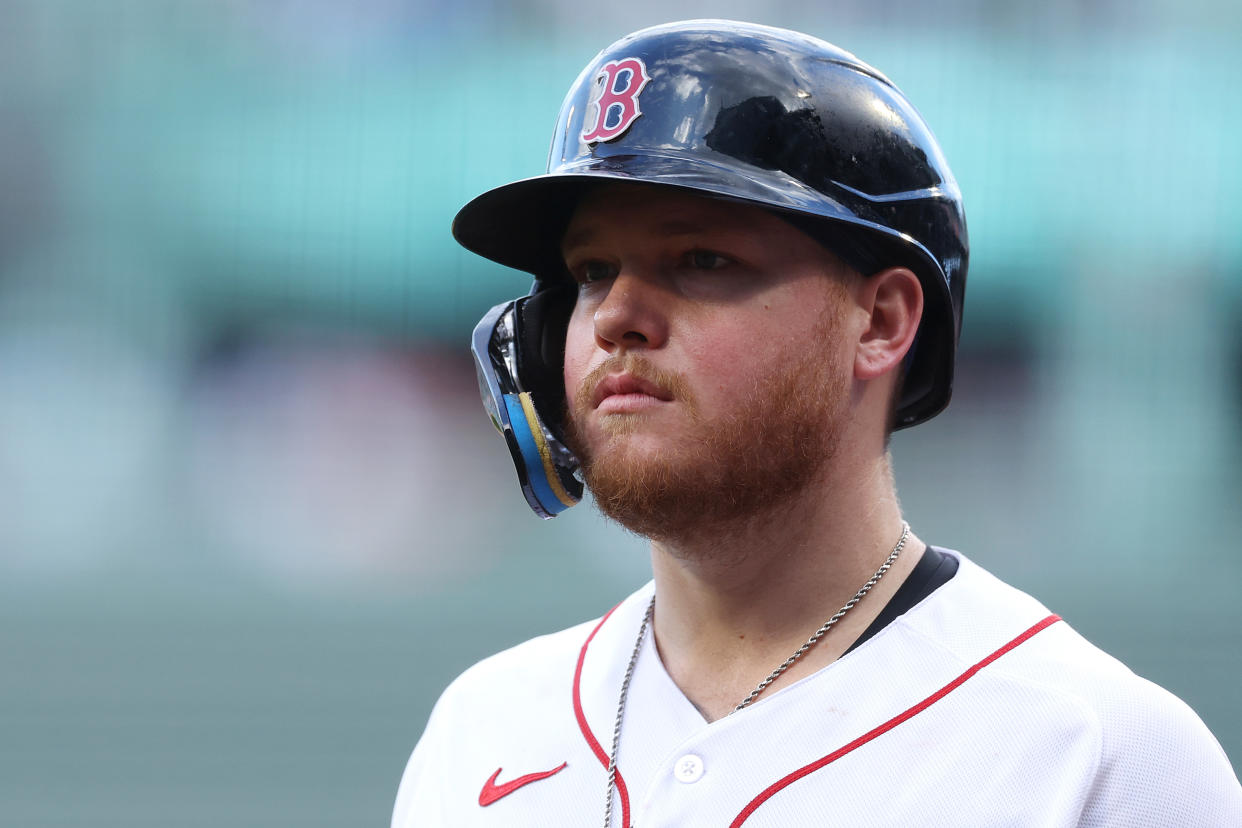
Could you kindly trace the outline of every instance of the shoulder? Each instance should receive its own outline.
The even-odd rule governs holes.
[[[531,639],[481,660],[466,670],[448,685],[434,707],[420,743],[443,740],[461,743],[483,733],[490,741],[511,733],[520,738],[520,731],[540,728],[550,718],[560,719],[571,712],[570,696],[578,660],[584,644],[600,622],[598,618],[559,631]]]
[[[483,659],[466,670],[448,685],[437,704],[433,717],[442,709],[460,705],[472,707],[502,695],[512,703],[541,699],[565,685],[572,677],[578,656],[585,641],[600,619],[596,618],[556,632],[533,638]]]
[[[921,613],[910,613],[910,624],[928,643],[952,652],[965,664],[974,664],[1021,638],[1020,645],[1006,650],[970,681],[982,680],[980,690],[997,705],[1006,706],[1015,726],[1087,734],[1094,752],[1094,778],[1086,791],[1081,825],[1110,825],[1143,815],[1143,824],[1168,825],[1242,824],[1242,789],[1220,745],[1195,713],[1176,696],[1140,676],[1084,638],[1064,620],[1046,621],[1055,617],[1039,602],[955,553],[961,561],[958,575],[943,588],[943,593]],[[1026,699],[1023,709],[1007,706],[1006,700]],[[1037,627],[1039,632],[1021,637]]]
[[[411,825],[417,813],[419,824],[460,824],[460,804],[478,798],[480,784],[500,768],[552,769],[566,763],[587,768],[597,762],[579,729],[575,683],[586,644],[609,614],[548,635],[536,637],[480,661],[462,673],[443,691],[409,760],[401,780],[393,816],[393,826]],[[644,588],[621,604],[628,607],[649,587]]]

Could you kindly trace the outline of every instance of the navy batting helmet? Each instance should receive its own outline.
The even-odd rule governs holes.
[[[902,93],[881,73],[834,45],[799,33],[751,24],[711,20],[674,23],[641,30],[607,47],[583,70],[566,97],[554,132],[546,174],[499,187],[472,200],[456,216],[452,233],[465,248],[536,276],[529,295],[496,307],[477,325],[472,344],[486,406],[510,446],[528,502],[539,515],[549,518],[581,499],[577,460],[562,441],[564,333],[576,292],[558,251],[561,237],[580,195],[603,180],[641,182],[764,207],[811,235],[864,275],[895,264],[911,268],[924,288],[925,308],[895,411],[894,428],[910,427],[939,413],[949,403],[967,271],[968,241],[960,192],[932,132]]]

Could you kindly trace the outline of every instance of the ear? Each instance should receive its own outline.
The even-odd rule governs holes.
[[[860,380],[871,380],[884,375],[899,365],[911,347],[921,319],[923,308],[923,291],[917,276],[907,268],[895,266],[866,277],[858,283],[856,296],[859,306],[869,314],[869,324],[860,337],[855,355],[854,376]]]

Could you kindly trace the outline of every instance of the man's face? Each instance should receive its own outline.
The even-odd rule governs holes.
[[[561,251],[580,288],[568,329],[564,369],[569,443],[583,462],[585,477],[602,511],[636,532],[661,540],[709,526],[746,520],[761,514],[810,482],[833,452],[847,409],[852,364],[849,343],[839,334],[851,299],[839,262],[811,238],[775,216],[755,208],[634,185],[618,185],[597,189],[580,204],[565,233]]]

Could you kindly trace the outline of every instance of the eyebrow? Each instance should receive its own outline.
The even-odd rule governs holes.
[[[662,222],[655,227],[656,235],[663,237],[675,237],[681,235],[691,235],[720,229],[719,225],[696,221],[677,219],[673,219],[666,222]],[[591,243],[598,234],[598,225],[589,224],[566,234],[563,238],[560,246],[562,250],[570,249]]]

